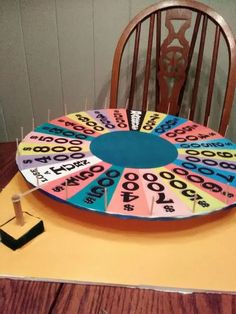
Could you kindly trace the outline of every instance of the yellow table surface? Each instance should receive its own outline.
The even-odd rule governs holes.
[[[207,290],[236,292],[236,209],[199,218],[177,221],[154,222],[137,220],[122,219],[85,211],[74,208],[51,199],[38,190],[26,196],[22,201],[23,210],[42,218],[46,231],[20,249],[13,251],[4,245],[0,243],[0,276],[29,278],[79,282],[114,284],[129,286],[152,287],[159,289],[196,290]],[[27,191],[30,187],[19,173],[18,173],[0,194],[0,226],[14,215],[11,200],[12,194]]]

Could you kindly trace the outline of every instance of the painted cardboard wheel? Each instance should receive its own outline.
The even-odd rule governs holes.
[[[145,112],[121,109],[102,109],[69,114],[58,118],[37,127],[25,137],[19,146],[16,162],[25,179],[34,186],[40,183],[40,189],[52,197],[82,209],[129,218],[154,219],[177,219],[194,217],[211,213],[233,207],[236,201],[236,145],[232,142],[214,131],[197,123],[182,118],[151,111]]]

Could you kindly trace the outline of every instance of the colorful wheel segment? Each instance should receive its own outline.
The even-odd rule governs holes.
[[[122,217],[148,219],[173,219],[188,218],[207,214],[233,207],[236,202],[236,145],[213,130],[191,121],[182,118],[151,111],[145,112],[121,109],[103,109],[69,114],[58,118],[37,127],[25,137],[19,146],[16,161],[19,169],[27,181],[54,198],[80,208]]]

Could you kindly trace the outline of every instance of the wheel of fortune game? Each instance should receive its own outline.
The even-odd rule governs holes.
[[[37,127],[25,137],[19,146],[16,161],[19,169],[27,181],[32,185],[47,193],[51,197],[82,209],[128,218],[155,219],[173,219],[188,218],[207,214],[234,207],[236,199],[236,144],[210,129],[194,122],[182,118],[151,111],[145,112],[121,109],[102,109],[69,114],[52,120]]]

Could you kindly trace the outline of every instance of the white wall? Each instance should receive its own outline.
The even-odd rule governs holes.
[[[24,126],[25,134],[31,130],[32,115],[37,125],[47,121],[47,111],[50,107],[52,117],[63,115],[63,104],[66,103],[70,112],[83,110],[86,97],[91,106],[102,107],[106,96],[109,90],[109,85],[113,55],[117,41],[123,29],[131,18],[138,12],[154,2],[152,1],[142,0],[17,0],[0,0],[0,141],[14,140],[16,137],[20,137],[20,126]],[[230,25],[236,35],[236,22],[235,18],[236,6],[236,0],[204,0],[203,2],[216,9]],[[236,104],[235,102],[228,136],[236,141],[236,125],[232,123],[236,116]]]

